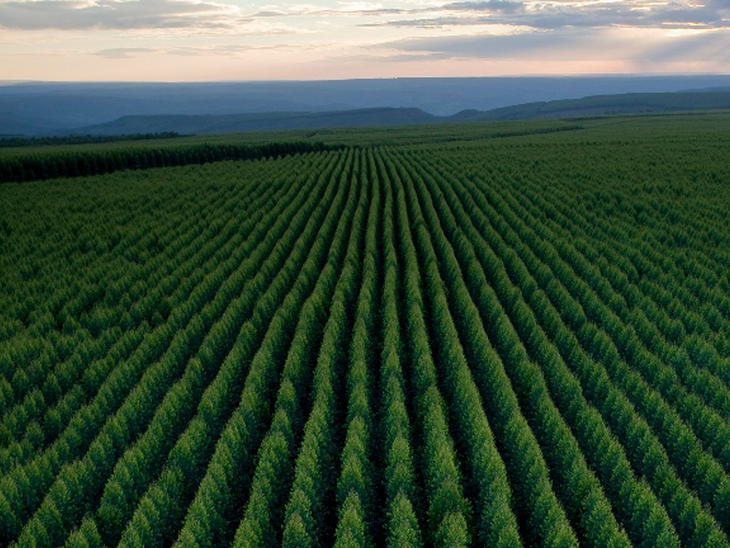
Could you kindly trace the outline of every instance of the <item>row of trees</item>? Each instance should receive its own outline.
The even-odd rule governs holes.
[[[143,170],[152,168],[198,164],[203,164],[227,160],[249,160],[275,158],[295,154],[333,150],[342,150],[342,146],[326,145],[320,142],[301,141],[247,145],[224,143],[167,144],[162,146],[130,147],[112,146],[71,150],[60,152],[46,150],[29,153],[10,153],[0,154],[0,184],[14,182],[18,183],[49,179],[81,177],[110,173],[121,170]]]
[[[86,450],[83,440],[89,443],[94,436],[94,424],[101,426],[123,400],[128,410],[139,417],[133,424],[140,433],[147,423],[142,417],[149,416],[155,410],[154,397],[142,398],[150,402],[143,405],[126,396],[146,369],[145,379],[151,379],[152,371],[169,369],[174,364],[183,364],[195,352],[192,348],[185,350],[185,331],[180,331],[186,324],[199,333],[211,329],[203,322],[212,322],[225,310],[227,302],[240,294],[246,279],[255,274],[287,227],[296,233],[297,224],[290,225],[285,215],[288,207],[291,212],[299,211],[302,222],[308,219],[308,212],[321,205],[322,191],[307,194],[306,186],[291,185],[288,189],[291,198],[279,201],[281,209],[272,208],[255,211],[247,220],[255,230],[241,230],[242,234],[251,236],[244,245],[235,238],[228,238],[233,246],[227,252],[225,244],[226,238],[212,245],[218,245],[218,263],[216,268],[201,268],[193,263],[184,263],[184,268],[200,275],[195,286],[188,288],[184,282],[180,287],[188,293],[185,302],[173,311],[167,322],[155,329],[128,361],[111,364],[113,369],[104,376],[97,375],[100,386],[90,404],[84,405],[71,419],[62,437],[30,464],[35,466],[33,470],[43,471],[45,477],[50,479],[67,459],[76,458]],[[166,383],[155,377],[151,382],[140,381],[137,390],[143,392],[153,390],[162,396],[165,392]],[[125,450],[124,439],[133,439],[135,429],[129,430],[131,424],[127,421],[124,436],[114,451]],[[34,492],[41,495],[49,484],[32,479]],[[217,310],[210,310],[211,300],[216,293],[220,304]],[[26,504],[33,500],[27,490],[21,494]],[[107,423],[106,430],[118,431],[117,423]],[[18,468],[14,473],[17,477],[25,477],[27,471]],[[67,439],[78,440],[74,448],[64,444]],[[275,273],[280,270],[274,259],[271,270]],[[308,200],[310,210],[302,207],[302,199]],[[84,435],[79,439],[78,428],[84,428]],[[286,256],[288,251],[284,248],[279,254]],[[210,313],[200,314],[207,306]],[[12,529],[8,529],[6,534],[13,535]],[[239,275],[230,277],[237,269]],[[150,370],[150,365],[156,363],[160,363]],[[32,506],[22,511],[33,511]],[[157,362],[164,355],[169,357]]]
[[[384,526],[388,548],[402,547],[417,548],[423,546],[423,533],[417,510],[422,493],[415,471],[412,423],[409,411],[413,409],[411,402],[407,401],[408,379],[404,369],[403,310],[401,306],[402,280],[399,275],[400,269],[394,214],[395,198],[393,187],[383,170],[371,165],[372,177],[379,181],[383,190],[382,252],[381,267],[383,280],[380,310],[381,317],[382,349],[380,359],[380,374],[381,434],[384,445],[384,453],[381,460],[385,478],[385,498],[388,518]]]
[[[670,495],[667,489],[660,489],[661,483],[652,482],[656,489],[659,489],[659,493],[666,502],[671,513],[677,521],[677,525],[683,538],[691,538],[694,534],[696,539],[702,539],[702,542],[708,542],[708,539],[715,535],[715,540],[719,542],[724,542],[723,536],[717,529],[717,525],[714,526],[714,532],[711,518],[701,511],[697,502],[691,503],[690,500],[693,500],[693,495],[675,481],[668,479],[672,473],[671,469],[667,468],[665,473],[670,474],[664,482],[671,481],[675,491]],[[529,245],[523,245],[519,248],[519,240],[512,238],[510,241],[510,248],[523,250],[527,253],[535,250],[539,251],[545,246],[541,246],[535,241],[529,241]],[[566,317],[571,330],[577,330],[579,338],[586,320],[584,315],[582,320],[577,316]],[[554,284],[545,289],[550,293],[555,293],[555,301],[558,307],[562,303],[566,303],[570,298],[568,294],[562,289],[562,294],[554,292],[560,287]],[[648,451],[646,444],[650,438],[643,438],[642,445],[636,442],[637,438],[634,435],[633,443],[625,442],[626,447],[632,454],[634,458],[641,458],[633,452],[638,450],[635,448],[639,445],[643,447],[642,451]],[[553,267],[553,271],[562,276],[566,276],[570,271],[565,268],[565,263],[559,262],[553,262],[551,266]],[[694,506],[694,517],[691,517],[685,521],[684,516],[680,517],[681,513],[680,508],[689,508]],[[563,281],[567,287],[579,289],[581,285],[580,279],[572,279]],[[716,474],[709,471],[712,467],[712,463],[708,463],[702,468],[707,471],[703,473],[707,478],[711,477],[716,478]],[[526,219],[523,211],[519,216],[516,215],[510,219],[518,226]],[[498,211],[499,218],[504,218],[509,210],[500,204]],[[715,511],[720,512],[723,505],[721,500],[715,499]],[[496,193],[490,192],[490,196],[497,202],[505,193],[504,192],[497,196]],[[663,411],[669,414],[666,416],[662,415],[663,420],[670,418],[672,414],[670,409],[664,408]],[[654,448],[658,455],[662,453],[661,445]],[[609,408],[603,407],[605,413],[610,417]],[[676,501],[676,497],[688,497],[679,502]],[[623,377],[631,376],[625,369]],[[643,468],[643,469],[649,476],[650,468]],[[569,308],[577,313],[580,308]],[[518,202],[514,200],[514,208],[518,207]],[[584,291],[582,295],[588,295],[589,292]],[[612,427],[617,428],[617,424],[612,424]],[[668,438],[664,438],[665,443],[668,443]],[[654,460],[653,465],[656,465],[658,461]],[[615,401],[610,404],[616,406]],[[521,279],[520,286],[524,283]],[[536,225],[541,228],[544,225]],[[601,316],[605,317],[605,311]],[[635,376],[633,382],[637,382]],[[699,540],[694,541],[702,544]],[[591,297],[595,295],[590,292]],[[662,460],[659,456],[655,458]],[[682,527],[683,523],[688,524]],[[675,464],[680,464],[677,460]],[[586,378],[584,383],[588,382]],[[547,280],[550,278],[542,278]],[[655,416],[659,417],[659,413]],[[640,425],[636,422],[636,426]],[[719,517],[719,513],[715,515]]]
[[[202,278],[203,270],[195,270],[195,265],[218,264],[207,262],[212,259],[217,261],[230,257],[260,215],[252,215],[246,226],[232,221],[222,227],[216,223],[200,233],[197,238],[179,238],[137,273],[149,281],[147,290],[136,302],[120,303],[114,307],[109,306],[108,295],[101,296],[94,285],[92,289],[73,294],[61,287],[51,299],[60,301],[64,297],[68,299],[55,313],[68,329],[74,318],[82,318],[73,326],[74,352],[65,360],[57,359],[41,369],[38,361],[34,362],[33,374],[43,379],[42,399],[38,402],[38,390],[28,395],[25,386],[32,383],[16,381],[26,375],[25,369],[17,367],[12,386],[15,399],[15,407],[8,407],[2,423],[14,425],[13,430],[22,434],[31,420],[44,416],[45,443],[55,440],[58,420],[48,420],[60,398],[79,383],[83,391],[77,391],[74,398],[63,397],[64,415],[81,405],[81,399],[93,395],[98,388],[94,383],[106,376],[98,373],[97,365],[106,368],[128,357],[134,348],[125,341],[138,338],[135,333],[144,332],[169,318],[172,304],[182,299]],[[138,281],[132,271],[125,270],[122,279],[116,279],[112,291],[116,295],[132,292]],[[52,308],[32,326],[46,334],[46,318],[57,305],[45,303]],[[192,225],[182,224],[183,232],[176,232],[174,226],[163,226],[177,236],[195,234]],[[256,208],[263,200],[246,200],[242,205]],[[111,311],[104,322],[99,316],[99,310]],[[85,322],[83,317],[94,317],[96,322]],[[4,458],[3,462],[9,466],[12,461]],[[123,335],[118,332],[120,328],[125,328]],[[173,269],[177,261],[181,268]],[[143,239],[138,245],[147,245]],[[252,192],[251,199],[258,193]],[[159,321],[152,321],[158,315]]]
[[[581,386],[568,370],[560,355],[532,318],[531,307],[519,305],[521,292],[535,296],[542,294],[523,269],[517,276],[518,284],[513,287],[504,265],[520,264],[511,250],[493,229],[490,222],[499,215],[486,215],[477,209],[475,201],[455,181],[453,187],[445,183],[441,186],[445,192],[452,189],[461,191],[462,202],[471,212],[463,219],[470,219],[483,228],[478,232],[470,230],[470,241],[478,243],[483,236],[484,245],[473,246],[487,279],[481,284],[475,284],[475,293],[484,292],[492,305],[483,308],[484,324],[494,328],[498,348],[511,339],[512,343],[505,345],[514,358],[505,360],[505,365],[514,364],[509,368],[512,381],[519,390],[525,409],[547,407],[545,388],[541,388],[541,372],[552,399],[571,429],[579,448],[578,452],[569,437],[558,443],[560,417],[554,412],[548,414],[542,426],[538,422],[533,428],[542,441],[546,458],[551,462],[554,481],[566,481],[559,490],[577,530],[597,545],[603,545],[605,538],[613,538],[613,542],[625,542],[611,515],[613,511],[636,545],[677,545],[677,536],[664,510],[647,488],[634,477],[622,447],[613,438],[598,414],[588,404],[582,394]],[[514,336],[509,334],[509,324],[493,312],[497,295],[511,318],[512,323],[540,366],[539,370],[527,360],[515,361],[521,352]],[[581,463],[581,453],[603,484],[599,487]],[[611,504],[610,508],[601,494],[602,486]],[[540,312],[550,310],[544,303],[539,308]],[[493,297],[488,296],[490,286],[496,290]],[[582,506],[579,502],[581,495],[587,497]],[[502,262],[499,256],[512,259]],[[534,402],[529,398],[542,395]],[[555,450],[549,448],[557,442]]]
[[[284,332],[287,341],[292,337],[297,313],[296,303],[302,303],[308,289],[315,280],[313,274],[316,263],[307,260],[307,254],[316,249],[313,260],[321,261],[324,250],[321,239],[325,229],[320,227],[320,236],[313,242],[316,224],[307,224],[308,240],[299,240],[295,245],[296,264],[301,271],[294,285],[286,292],[293,279],[282,286],[287,277],[278,276],[260,302],[265,306],[255,308],[248,330],[263,338],[258,350],[252,345],[253,359],[250,370],[242,387],[230,392],[228,406],[235,409],[228,420],[219,423],[222,430],[209,458],[207,469],[192,487],[199,485],[192,501],[183,522],[178,541],[184,545],[220,545],[224,539],[230,541],[235,531],[235,524],[240,517],[240,505],[247,487],[239,475],[242,467],[251,465],[256,445],[252,445],[252,435],[263,435],[264,422],[250,424],[245,417],[265,412],[261,407],[267,395],[273,396],[273,386],[265,394],[258,394],[263,383],[272,383],[271,376],[276,372],[267,370],[275,365],[270,362],[275,356],[282,360],[287,351],[286,345],[280,345],[276,337]],[[319,184],[327,184],[327,204],[337,196],[337,210],[342,209],[343,199],[342,191],[337,189],[337,173],[342,169],[342,158],[338,158],[324,173],[309,172],[310,178],[320,178]],[[321,206],[317,209],[319,220],[326,210]],[[328,216],[327,230],[331,230],[333,216]],[[294,240],[297,230],[296,224],[288,239]],[[275,301],[271,299],[271,294],[281,294]],[[240,339],[247,344],[251,336]],[[310,197],[315,205],[318,197]],[[258,430],[250,430],[253,425]],[[303,213],[297,212],[297,218]]]
[[[550,243],[541,246],[529,240],[531,228],[524,229],[529,249],[539,252],[563,285],[571,291],[556,291],[564,315],[583,347],[601,363],[612,380],[643,416],[647,423],[640,428],[653,427],[653,434],[643,433],[642,444],[643,458],[636,454],[635,459],[644,458],[651,450],[656,455],[651,467],[643,468],[648,476],[662,477],[661,483],[655,483],[655,489],[665,492],[665,501],[682,537],[691,538],[690,534],[709,535],[711,518],[700,507],[693,490],[708,504],[713,504],[713,513],[722,527],[726,528],[724,513],[726,488],[722,468],[711,457],[705,454],[693,431],[681,422],[674,408],[661,399],[661,392],[671,391],[671,397],[676,401],[684,399],[682,385],[674,375],[638,343],[634,330],[627,328],[600,301],[596,293],[573,272],[570,261],[559,258]],[[653,377],[662,388],[655,392],[639,373]],[[629,368],[619,354],[618,348],[627,349],[626,355],[634,367]],[[518,228],[526,220],[525,214],[512,218]],[[691,472],[687,466],[687,456],[694,462]],[[626,448],[632,451],[638,450],[634,444]],[[681,476],[676,477],[672,466]],[[658,465],[665,461],[665,469]],[[688,512],[687,508],[693,508],[693,513]],[[598,328],[590,321],[598,322]],[[687,488],[680,483],[687,482]]]
[[[209,432],[217,432],[232,408],[244,382],[246,368],[241,366],[249,362],[266,323],[284,298],[286,290],[293,281],[304,260],[303,253],[292,252],[291,243],[307,219],[303,212],[308,210],[305,202],[305,209],[287,225],[278,218],[277,223],[260,241],[266,245],[258,247],[245,260],[251,270],[244,288],[236,291],[217,324],[208,333],[209,348],[202,347],[197,355],[210,357],[208,366],[216,375],[212,383],[202,382],[197,385],[199,391],[205,389],[198,407],[212,410],[203,418]],[[124,468],[121,468],[120,485],[114,485],[115,476],[109,480],[97,514],[97,522],[107,545],[116,545],[124,528],[135,510],[142,495],[164,464],[173,443],[180,444],[184,432],[193,431],[191,423],[201,418],[199,413],[180,423],[179,430],[172,431],[168,428],[166,446],[157,450],[158,458],[144,466],[131,466],[136,472],[134,480],[138,486],[134,497],[135,489],[125,484]],[[143,436],[130,451],[141,455],[156,454],[146,447],[137,447],[145,441]],[[152,422],[145,434],[152,443],[160,443]],[[242,327],[237,337],[230,338],[234,331],[224,331],[234,325]],[[262,309],[263,319],[254,323],[248,319]],[[289,213],[293,213],[301,204],[294,200],[288,204]],[[160,426],[167,424],[161,405],[157,413],[161,417]],[[118,498],[121,492],[126,499],[121,504]],[[191,414],[196,410],[191,405],[186,413]],[[233,344],[242,338],[246,344]],[[123,463],[124,457],[117,466]]]
[[[424,531],[425,542],[441,546],[468,546],[471,541],[470,534],[471,508],[464,494],[462,477],[453,440],[448,427],[447,407],[442,394],[429,338],[427,319],[416,245],[412,233],[412,226],[418,222],[410,217],[406,200],[406,188],[391,163],[385,160],[384,172],[393,186],[398,231],[397,239],[402,259],[402,276],[404,303],[403,314],[408,351],[406,356],[414,405],[415,425],[414,445],[417,449],[417,457],[422,464],[422,476],[428,528]]]
[[[176,132],[161,132],[155,133],[120,135],[76,135],[49,137],[0,137],[0,147],[22,147],[37,146],[92,144],[109,143],[121,141],[132,141],[166,139],[174,139],[182,136]]]
[[[347,302],[357,278],[357,271],[351,268],[351,263],[356,262],[360,252],[360,235],[363,229],[364,204],[367,200],[365,185],[352,184],[349,179],[359,160],[350,158],[348,169],[342,171],[339,180],[340,189],[349,189],[345,213],[336,224],[326,262],[317,270],[319,277],[312,293],[300,308],[293,342],[281,375],[271,424],[259,448],[251,482],[241,506],[246,509],[237,516],[240,521],[233,542],[233,546],[277,546],[282,544],[282,523],[285,517],[287,499],[296,474],[297,449],[302,438],[306,439],[307,426],[316,412],[319,391],[330,382],[322,368],[332,367],[331,362],[343,343],[343,334],[348,322],[342,313],[351,303]],[[332,340],[332,330],[335,324],[341,340]],[[305,420],[308,409],[312,409],[310,416]],[[324,482],[317,490],[323,490]]]
[[[242,444],[234,449],[240,467],[235,470],[241,477],[231,486],[241,485],[242,492],[234,493],[234,497],[243,497],[249,485],[255,452],[265,434],[282,364],[286,356],[304,300],[316,282],[317,274],[324,265],[338,218],[346,207],[348,188],[337,185],[344,158],[339,158],[334,173],[319,173],[317,183],[321,191],[306,195],[307,205],[315,210],[295,209],[290,216],[280,216],[279,220],[288,230],[280,256],[291,262],[280,270],[268,293],[264,295],[251,320],[255,328],[263,334],[263,339],[253,355],[240,390],[231,392],[232,400],[228,404],[201,402],[198,415],[193,419],[170,453],[160,478],[149,486],[136,508],[119,542],[120,546],[161,546],[173,543],[185,523],[186,513],[206,472],[206,466],[217,449],[215,441],[220,435],[220,430],[232,426],[241,432]],[[220,409],[233,410],[228,420],[218,414]],[[217,398],[216,390],[209,390],[210,397]],[[278,269],[274,263],[271,270],[275,274]],[[286,249],[296,237],[293,248]],[[292,286],[283,282],[288,278]]]
[[[378,432],[373,429],[376,423],[372,403],[377,402],[374,382],[376,378],[378,359],[376,355],[378,319],[380,258],[380,232],[381,192],[379,182],[372,174],[374,166],[372,154],[368,151],[367,159],[363,153],[363,161],[367,163],[361,171],[364,180],[368,180],[372,191],[368,204],[364,242],[364,255],[352,268],[362,265],[362,280],[355,309],[350,346],[346,388],[342,393],[347,395],[347,416],[344,437],[344,445],[340,451],[339,476],[337,482],[338,521],[335,546],[342,548],[354,546],[374,546],[373,539],[380,538],[379,523],[376,517],[378,484],[375,465],[376,452],[374,448],[378,446]]]
[[[413,172],[421,171],[426,183],[419,188],[430,190],[432,198],[423,192],[427,213],[434,229],[443,227],[445,236],[454,243],[453,249],[446,238],[436,238],[439,264],[454,265],[443,270],[454,295],[454,314],[465,341],[486,341],[467,353],[472,363],[502,363],[505,374],[491,378],[484,373],[477,374],[484,386],[492,386],[501,411],[494,411],[496,418],[495,428],[507,427],[515,414],[519,414],[518,401],[538,442],[549,471],[555,492],[576,532],[586,545],[601,546],[609,540],[615,546],[628,546],[629,542],[613,516],[610,505],[597,479],[590,470],[570,429],[551,400],[539,367],[531,360],[512,323],[502,307],[498,295],[513,304],[516,296],[515,288],[505,283],[505,277],[487,279],[487,275],[499,262],[474,226],[462,205],[452,193],[452,185],[444,183],[441,189],[426,170],[412,163]],[[550,543],[570,542],[570,528],[554,515],[543,522],[534,524],[531,529],[546,532]],[[510,381],[517,396],[511,405],[506,405]],[[479,326],[485,326],[495,348],[491,349],[485,334],[479,334]],[[543,508],[550,502],[539,490],[534,496],[541,496]],[[546,492],[550,486],[546,483],[540,491]],[[463,231],[456,219],[462,220]],[[553,506],[553,513],[560,511]],[[549,514],[545,508],[541,514]]]
[[[730,494],[730,397],[727,368],[730,299],[723,252],[714,261],[707,243],[725,241],[719,208],[672,183],[661,196],[656,183],[636,180],[652,172],[608,162],[610,147],[600,144],[537,145],[543,137],[433,146],[360,148],[294,155],[267,162],[242,162],[108,175],[90,188],[78,181],[0,187],[11,205],[0,230],[5,251],[0,260],[0,376],[0,544],[51,546],[609,546],[728,546]],[[576,146],[604,165],[612,193],[576,160]],[[687,222],[662,236],[652,223]],[[684,212],[671,206],[676,195],[691,202]],[[561,164],[569,175],[553,173]]]

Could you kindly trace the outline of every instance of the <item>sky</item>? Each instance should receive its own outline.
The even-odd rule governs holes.
[[[306,2],[213,0],[0,0],[0,81],[27,80],[60,81],[168,81],[315,80],[359,78],[615,74],[730,74],[730,0],[622,0],[497,0],[454,2],[411,0],[376,3],[354,1],[310,0]]]

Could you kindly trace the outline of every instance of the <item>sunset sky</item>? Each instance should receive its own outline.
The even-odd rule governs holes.
[[[330,79],[370,77],[539,75],[580,74],[651,74],[730,73],[730,4],[729,0],[665,1],[626,0],[563,1],[499,1],[442,3],[437,1],[405,0],[380,3],[314,0],[305,3],[190,0],[0,1],[0,80],[109,81],[184,81]]]

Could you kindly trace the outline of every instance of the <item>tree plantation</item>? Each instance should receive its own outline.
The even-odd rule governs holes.
[[[0,186],[0,546],[79,547],[602,547],[730,547],[730,114],[717,113],[520,123],[447,125],[405,129],[339,130],[280,135],[280,144],[233,136],[209,145],[191,138],[156,139],[150,145],[99,143],[0,150],[0,171],[11,181]]]

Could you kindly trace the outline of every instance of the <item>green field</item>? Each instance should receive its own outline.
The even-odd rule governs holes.
[[[7,183],[0,185],[0,546],[36,547],[471,546],[730,547],[730,113],[712,113],[267,134],[0,149],[0,174]]]

